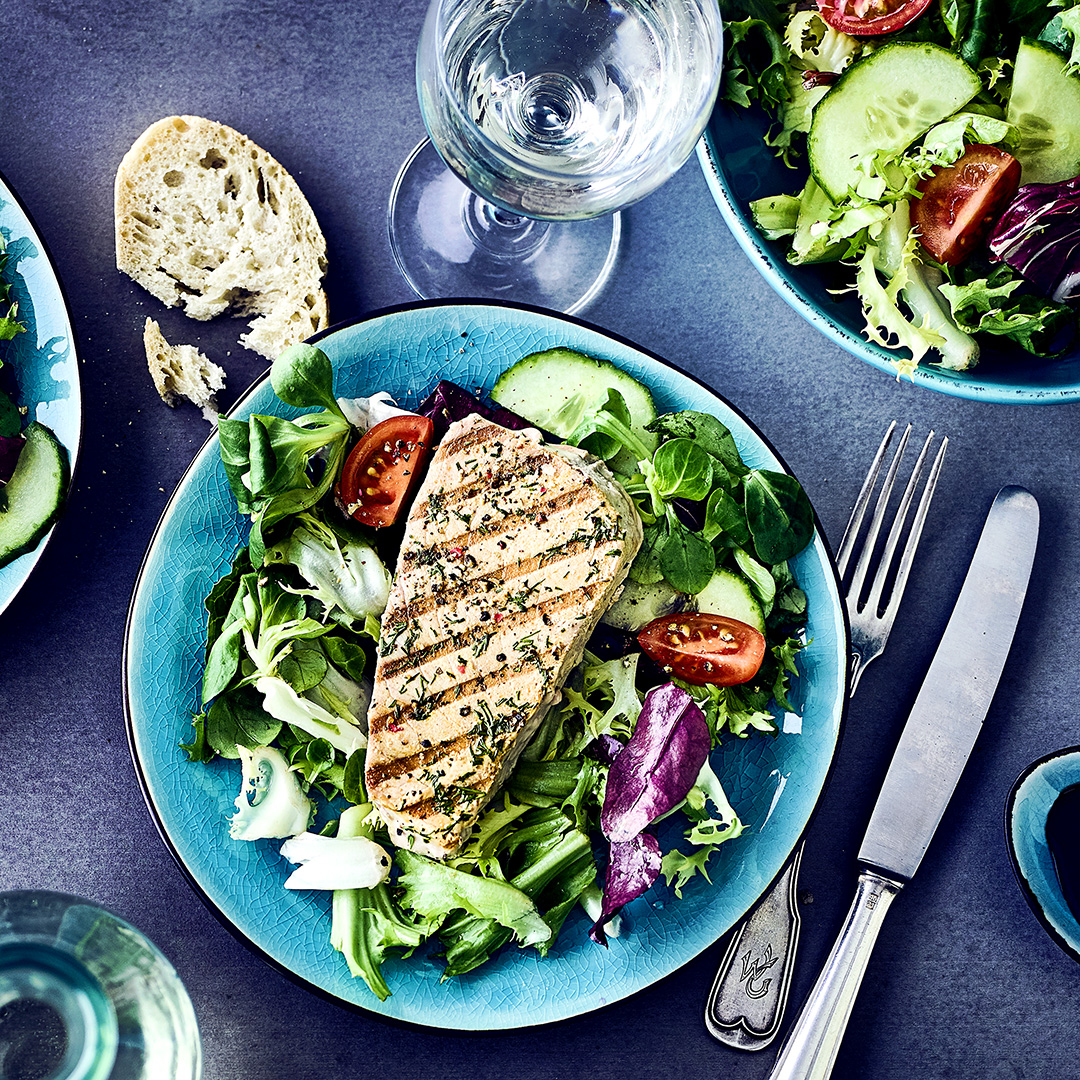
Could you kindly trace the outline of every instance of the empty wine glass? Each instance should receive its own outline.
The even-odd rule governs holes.
[[[428,139],[413,152],[397,177],[391,197],[389,223],[393,254],[411,286],[421,297],[488,297],[527,302],[572,313],[594,298],[612,270],[622,228],[618,210],[636,202],[671,176],[689,157],[708,120],[719,86],[722,34],[718,0],[433,0],[426,17],[417,52],[417,87]]]

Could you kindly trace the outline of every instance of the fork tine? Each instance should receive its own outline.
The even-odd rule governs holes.
[[[884,614],[881,601],[887,578],[893,566],[893,560],[925,462],[934,434],[932,429],[926,438],[903,493],[887,538],[865,602],[867,608],[871,614],[879,616]]]
[[[870,469],[842,542],[838,568],[843,576],[852,555],[858,546],[857,564],[846,589],[845,598],[851,633],[851,662],[848,693],[853,695],[866,666],[883,652],[902,598],[941,470],[949,439],[943,437],[933,461],[911,523],[907,529],[908,516],[928,458],[935,433],[931,431],[925,441],[903,492],[878,558],[878,540],[902,454],[912,429],[909,423],[890,462],[865,538],[861,542],[858,537],[869,500],[896,422],[889,427]],[[871,562],[875,567],[864,602],[862,596]],[[886,585],[890,588],[886,607],[882,609],[882,599]],[[906,527],[907,536],[897,561],[897,550]]]
[[[875,455],[855,503],[840,544],[836,560],[838,572],[842,576],[846,573],[848,562],[862,524],[872,491],[875,485],[885,453],[896,427],[896,420],[890,423]]]
[[[929,507],[938,479],[949,440],[943,437],[927,478],[901,557],[892,586],[888,602],[882,616],[890,627],[895,616],[903,594],[921,535]],[[902,525],[900,512],[888,539],[888,546],[871,595],[876,610],[880,610],[881,595],[887,568],[891,565]],[[913,496],[916,482],[934,434],[931,430],[905,493],[904,517]]]
[[[847,593],[849,610],[853,606],[859,608],[868,567],[875,551],[901,458],[905,450],[912,427],[910,423],[902,435],[889,467],[875,506],[866,538],[863,543]]]

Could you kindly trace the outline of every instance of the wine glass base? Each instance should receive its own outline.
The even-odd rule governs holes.
[[[391,194],[388,222],[391,246],[398,268],[420,298],[482,298],[524,303],[572,314],[580,311],[600,293],[615,264],[621,233],[620,214],[566,222],[544,221],[521,217],[478,197],[449,170],[427,138],[412,153],[399,171]]]

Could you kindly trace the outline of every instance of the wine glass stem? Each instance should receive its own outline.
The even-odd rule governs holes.
[[[423,298],[490,298],[575,313],[585,307],[603,287],[614,265],[619,248],[621,220],[618,214],[572,222],[541,220],[476,195],[445,164],[429,140],[424,140],[406,160],[394,183],[388,210],[388,231],[393,257],[414,291]]]
[[[497,259],[524,259],[542,248],[547,238],[550,226],[547,222],[528,218],[490,202],[469,191],[463,202],[462,213],[464,227],[476,245],[488,255]]]

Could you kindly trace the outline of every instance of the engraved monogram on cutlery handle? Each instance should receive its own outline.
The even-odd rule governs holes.
[[[744,922],[729,946],[709,996],[706,1011],[706,1025],[713,1036],[739,1049],[760,1049],[771,1042],[779,1029],[789,991],[800,926],[796,889],[802,850],[801,844],[774,886]]]

